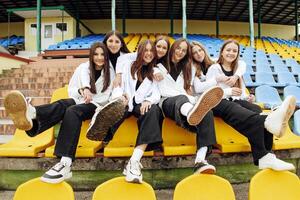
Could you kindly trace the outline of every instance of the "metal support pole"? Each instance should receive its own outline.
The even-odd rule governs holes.
[[[220,1],[216,0],[216,37],[219,38],[219,2]]]
[[[187,30],[186,19],[187,21],[186,16],[186,0],[182,0],[182,34],[183,38],[186,38],[187,37],[187,33],[186,32]]]
[[[253,4],[252,0],[249,0],[249,17],[250,33],[250,45],[253,49],[254,47],[254,26],[253,11]]]
[[[123,10],[122,15],[122,26],[123,36],[127,35],[126,34],[126,0],[122,0],[122,12]]]
[[[111,13],[111,19],[112,25],[112,29],[114,32],[116,28],[114,27],[116,27],[115,24],[116,23],[115,18],[115,0],[112,0]]]
[[[296,41],[298,41],[299,35],[298,28],[299,30],[298,23],[299,25],[298,14],[298,0],[295,0],[295,32],[296,36],[295,37]]]
[[[258,14],[258,37],[260,40],[261,36],[261,7],[260,0],[258,0],[257,5],[258,12],[257,10]]]
[[[41,6],[42,2],[41,1],[43,0],[37,0],[37,30],[36,37],[37,35],[36,39],[37,45],[36,43],[37,47],[37,52],[40,53],[41,51]]]

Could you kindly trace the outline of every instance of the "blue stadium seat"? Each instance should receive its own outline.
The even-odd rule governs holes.
[[[256,66],[256,72],[262,72],[273,73],[273,72],[269,64],[263,63],[257,63]]]
[[[284,87],[285,85],[286,84],[278,83],[276,82],[274,78],[272,73],[262,72],[256,72],[255,76],[256,78],[256,83],[262,85],[267,85],[277,87]]]
[[[269,109],[270,109],[281,104],[282,102],[282,101],[279,95],[277,90],[273,87],[266,85],[261,85],[255,89],[256,102],[265,104],[264,105],[264,108]]]
[[[292,67],[291,65],[291,69],[292,73],[296,74],[300,74],[300,66],[293,65]]]
[[[285,98],[290,95],[292,95],[296,97],[296,104],[299,108],[300,106],[300,88],[296,86],[291,85],[286,87],[285,86],[283,93],[284,94],[284,98]]]
[[[243,76],[243,79],[245,83],[246,87],[255,87],[260,85],[258,84],[252,80],[251,75],[249,73],[245,73]]]
[[[278,65],[276,64],[272,66],[274,66],[274,70],[276,73],[289,72],[288,66],[287,68],[284,64],[283,66],[283,63]]]
[[[300,136],[300,110],[297,110],[294,114],[294,121],[293,132],[298,135]]]
[[[282,73],[278,73],[278,83],[285,84],[286,86],[289,85],[293,85],[300,86],[300,83],[297,82],[294,75],[292,73],[288,72],[280,72]]]

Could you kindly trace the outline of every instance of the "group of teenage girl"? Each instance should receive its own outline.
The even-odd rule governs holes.
[[[125,119],[132,115],[137,118],[138,131],[135,148],[123,172],[128,182],[142,183],[141,159],[145,151],[154,150],[160,147],[163,142],[162,135],[162,124],[164,117],[174,120],[176,124],[196,134],[196,143],[197,149],[195,158],[194,173],[216,173],[216,168],[207,162],[206,157],[212,152],[212,148],[216,143],[216,137],[214,123],[214,116],[219,117],[241,134],[248,138],[251,147],[254,164],[261,169],[269,168],[278,171],[295,169],[293,164],[280,160],[271,152],[273,143],[273,135],[280,137],[284,135],[290,118],[294,111],[296,102],[295,97],[291,96],[287,97],[279,107],[271,111],[268,115],[264,114],[259,106],[253,104],[255,97],[246,93],[246,89],[242,77],[246,70],[246,63],[239,59],[240,47],[235,40],[226,40],[220,50],[219,58],[213,61],[202,44],[184,39],[178,39],[171,45],[167,36],[158,36],[155,41],[147,40],[140,42],[136,53],[130,53],[121,34],[116,31],[108,32],[103,41],[94,43],[90,48],[89,61],[81,64],[77,67],[68,85],[68,99],[62,99],[47,105],[32,106],[29,100],[19,91],[12,91],[5,97],[4,104],[6,111],[18,129],[25,130],[28,135],[33,137],[61,122],[54,153],[61,160],[42,176],[41,180],[48,183],[58,183],[72,176],[71,167],[74,160],[80,133],[82,122],[91,119],[90,127],[87,132],[88,139],[109,141]]]

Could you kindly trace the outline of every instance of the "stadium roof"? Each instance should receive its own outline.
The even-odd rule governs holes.
[[[125,5],[125,17],[128,19],[169,19],[173,10],[174,19],[181,19],[182,7],[181,0],[116,0],[116,18],[122,19],[123,15],[123,5]],[[111,15],[111,0],[42,0],[42,6],[64,6],[67,11],[74,16],[76,16],[76,10],[78,9],[80,19],[110,19]],[[295,23],[295,0],[253,0],[254,16],[254,21],[258,23],[258,2],[260,2],[261,8],[261,22],[264,23],[294,25]],[[219,14],[220,21],[234,21],[247,22],[249,21],[248,0],[239,1],[231,0],[218,0]],[[187,8],[187,19],[204,20],[216,20],[216,4],[217,0],[187,0],[186,10]],[[7,9],[17,8],[36,7],[36,0],[19,0],[15,1],[9,0],[0,0],[0,22],[7,22],[8,18]],[[16,22],[25,21],[22,17],[12,14],[9,21]],[[299,13],[300,0],[298,0],[298,11]]]

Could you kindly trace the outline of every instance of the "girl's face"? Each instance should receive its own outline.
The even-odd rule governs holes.
[[[143,60],[145,64],[149,64],[153,59],[154,57],[154,53],[152,51],[152,47],[150,43],[148,43],[145,48],[145,51],[143,55]]]
[[[94,53],[93,60],[93,61],[96,66],[96,69],[101,69],[101,68],[104,64],[104,52],[102,48],[98,47],[98,49],[97,47]]]
[[[192,48],[192,51],[193,59],[197,61],[198,62],[202,63],[205,57],[205,53],[204,51],[200,46],[196,45]]]
[[[176,48],[174,53],[173,56],[172,60],[176,63],[180,62],[186,55],[187,54],[188,44],[184,41],[182,41],[177,48]]]
[[[121,47],[121,42],[119,38],[115,35],[111,35],[107,40],[107,47],[112,54],[115,54],[119,52]]]
[[[156,43],[156,47],[157,55],[158,59],[159,59],[165,56],[168,50],[168,45],[166,41],[162,39],[160,40]]]
[[[225,62],[230,63],[234,62],[237,58],[238,54],[238,46],[234,43],[228,43],[224,48],[221,55],[222,55],[223,58]]]

